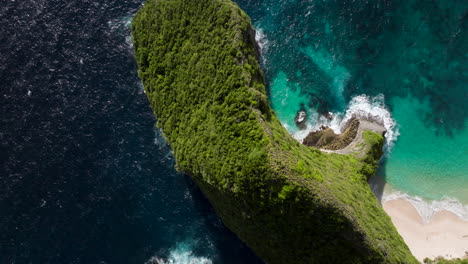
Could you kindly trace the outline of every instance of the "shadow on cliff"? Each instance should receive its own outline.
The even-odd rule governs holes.
[[[384,189],[386,182],[386,168],[387,158],[384,153],[384,155],[382,158],[379,162],[379,166],[375,174],[370,178],[368,182],[372,191],[381,204],[383,202],[382,201]]]
[[[235,264],[232,260],[241,258],[244,259],[246,264],[263,264],[264,262],[249,248],[232,232],[226,227],[225,227],[220,218],[216,215],[215,210],[190,176],[184,174],[184,179],[187,185],[189,192],[193,199],[195,209],[201,215],[205,222],[205,224],[213,238],[212,245],[217,253],[212,263],[230,263]]]

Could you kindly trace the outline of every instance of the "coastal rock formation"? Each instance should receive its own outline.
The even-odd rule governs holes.
[[[323,127],[319,130],[310,132],[303,141],[303,145],[325,149],[334,150],[342,149],[349,145],[356,137],[359,127],[360,123],[357,118],[352,118],[345,126],[345,131],[339,135],[335,134],[331,128]]]
[[[330,263],[417,263],[369,187],[366,181],[369,174],[374,172],[384,139],[378,133],[363,131],[362,135],[368,135],[369,140],[363,140],[367,150],[362,156],[330,154],[302,145],[291,137],[278,120],[268,103],[263,75],[258,62],[258,52],[248,16],[230,0],[148,0],[132,21],[132,31],[136,58],[146,93],[157,119],[157,126],[162,130],[174,153],[178,170],[191,176],[212,204],[225,225],[235,233],[265,261],[272,264]]]
[[[306,111],[302,110],[298,111],[294,120],[296,125],[301,129],[305,129],[307,127],[306,122],[307,118],[307,114]]]
[[[345,129],[343,133],[339,135],[335,134],[331,128],[323,127],[317,131],[310,132],[308,136],[303,140],[303,144],[312,147],[318,148],[327,153],[335,153],[345,155],[352,155],[365,163],[361,172],[368,180],[377,168],[377,159],[371,158],[369,157],[381,157],[383,153],[382,149],[384,142],[380,140],[385,135],[386,131],[385,127],[377,121],[364,118],[353,117],[344,125]]]
[[[318,147],[318,148],[327,146],[329,144],[337,139],[338,135],[334,133],[333,129],[332,129],[328,127],[324,127],[319,130],[310,132],[303,141],[303,144],[309,146],[314,147]]]

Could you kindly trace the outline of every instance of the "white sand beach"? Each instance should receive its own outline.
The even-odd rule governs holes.
[[[464,221],[456,215],[448,211],[441,211],[434,214],[428,223],[423,223],[421,216],[417,212],[415,207],[408,201],[403,199],[397,199],[384,202],[383,207],[387,214],[391,217],[392,221],[407,244],[413,254],[417,259],[422,260],[427,257],[431,258],[442,256],[448,259],[453,258],[462,258],[466,256],[468,249],[468,221]]]

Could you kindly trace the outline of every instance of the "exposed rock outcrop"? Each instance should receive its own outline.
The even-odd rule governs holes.
[[[349,145],[356,137],[359,128],[360,122],[357,118],[352,118],[345,127],[345,131],[341,134],[335,134],[331,128],[324,128],[316,131],[310,132],[308,136],[303,140],[303,144],[308,146],[325,149],[331,150],[335,150],[342,149]]]

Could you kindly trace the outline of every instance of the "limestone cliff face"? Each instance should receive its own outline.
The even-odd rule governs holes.
[[[366,176],[374,170],[378,154],[366,153],[362,156],[327,154],[300,144],[289,136],[276,117],[268,102],[250,20],[245,13],[229,0],[148,0],[132,21],[135,53],[145,90],[161,129],[173,149],[178,169],[192,177],[210,201],[225,225],[233,231],[268,263],[417,263],[367,185]],[[378,135],[368,142],[370,150],[383,144],[383,137]]]

